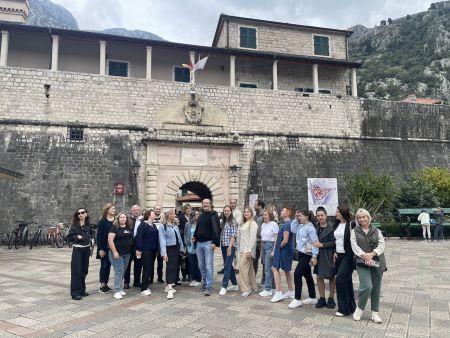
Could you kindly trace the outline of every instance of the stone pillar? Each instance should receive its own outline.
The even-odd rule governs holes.
[[[106,69],[106,41],[102,40],[100,40],[100,70],[99,74],[101,75],[105,75]]]
[[[319,87],[318,70],[318,64],[313,64],[313,90],[315,94],[319,93]]]
[[[236,56],[232,55],[230,57],[230,87],[235,87],[235,66]]]
[[[191,51],[189,53],[189,59],[192,63],[192,67],[195,63],[195,52]],[[195,72],[191,71],[190,73],[191,79],[191,83],[194,84],[195,84]]]
[[[152,48],[151,46],[147,46],[146,48],[147,52],[146,63],[146,79],[150,80],[152,77]]]
[[[351,78],[352,92],[352,96],[354,97],[358,97],[357,90],[357,72],[356,68],[352,68],[351,71]]]
[[[274,60],[273,65],[273,90],[278,90],[278,69],[277,64],[278,66],[278,60]]]
[[[59,41],[60,39],[58,35],[52,35],[52,47],[51,66],[51,70],[53,71],[57,71],[58,69],[58,65],[59,59],[58,61],[59,55]]]
[[[157,144],[147,144],[147,156],[146,171],[145,194],[145,208],[148,209],[153,208],[159,202],[157,201],[158,195],[158,169],[157,164],[158,166],[157,155]]]
[[[1,31],[1,43],[0,62],[0,66],[6,67],[7,66],[7,62],[9,45],[9,35],[8,31]]]

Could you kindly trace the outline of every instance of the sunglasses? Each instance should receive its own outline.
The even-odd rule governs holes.
[[[86,211],[82,211],[78,212],[78,215],[82,215],[86,213]]]

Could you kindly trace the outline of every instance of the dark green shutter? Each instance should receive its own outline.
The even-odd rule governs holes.
[[[329,56],[329,38],[324,36],[314,36],[314,54],[317,55]]]
[[[256,49],[256,28],[240,27],[240,47],[247,48]]]

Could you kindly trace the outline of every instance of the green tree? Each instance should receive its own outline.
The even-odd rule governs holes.
[[[450,207],[450,170],[446,168],[432,167],[427,167],[417,173],[417,176],[432,186],[436,194],[438,200],[446,207]]]
[[[428,208],[433,207],[439,205],[439,200],[437,197],[436,191],[432,185],[427,182],[422,178],[415,174],[412,174],[401,184],[398,199],[396,204],[397,204],[399,208]]]
[[[352,213],[355,213],[358,208],[363,208],[367,209],[374,219],[380,219],[388,214],[397,196],[397,188],[392,177],[387,175],[376,175],[371,168],[365,167],[361,169],[345,176],[345,190],[347,197],[347,203]]]

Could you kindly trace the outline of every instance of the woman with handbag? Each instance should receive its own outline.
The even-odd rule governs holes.
[[[293,214],[293,210],[290,208],[283,208],[281,212],[280,216],[283,221],[283,225],[280,230],[279,230],[274,248],[271,254],[273,257],[272,270],[274,278],[276,291],[271,300],[274,303],[282,300],[286,298],[294,298],[294,293],[293,280],[291,271],[293,256],[293,234],[291,231],[291,225]],[[281,279],[280,268],[284,271],[288,287],[288,291],[284,294],[282,293],[281,286]]]
[[[335,308],[336,304],[334,300],[334,296],[336,288],[334,256],[335,250],[335,240],[333,232],[333,226],[327,222],[327,213],[325,207],[318,207],[316,211],[316,218],[318,222],[317,230],[318,240],[313,243],[314,246],[319,249],[318,262],[314,268],[314,272],[317,276],[317,284],[320,297],[315,306],[317,308],[321,308],[326,307],[330,309]],[[325,300],[325,279],[329,279],[329,294],[328,301]]]
[[[246,207],[243,212],[244,224],[239,229],[238,238],[240,258],[240,286],[243,297],[248,297],[252,291],[257,291],[255,271],[253,265],[253,259],[256,255],[256,245],[258,226],[253,217],[253,212],[250,207]]]
[[[351,232],[351,246],[356,258],[356,269],[360,280],[358,305],[353,315],[354,321],[359,321],[361,318],[369,297],[371,298],[372,321],[376,323],[383,323],[379,315],[379,307],[381,288],[382,276],[386,270],[386,263],[384,255],[385,243],[384,238],[380,230],[375,227],[371,224],[371,217],[368,211],[364,209],[359,209],[356,214],[356,226]]]
[[[174,221],[176,217],[175,211],[172,209],[166,212],[165,217],[166,223],[158,228],[159,233],[160,253],[166,263],[166,282],[167,284],[164,291],[167,292],[167,299],[173,299],[176,291],[173,287],[177,281],[178,270],[178,266],[181,252],[184,252],[183,242],[178,228]]]
[[[348,316],[354,312],[356,307],[352,278],[352,274],[354,269],[353,254],[350,241],[350,232],[353,225],[351,221],[350,211],[348,207],[342,205],[337,207],[336,212],[336,222],[334,226],[334,234],[336,246],[335,260],[336,270],[336,290],[338,305],[338,311],[334,314],[338,317]]]
[[[316,304],[317,302],[314,282],[311,271],[311,266],[315,266],[317,263],[317,258],[319,251],[319,249],[313,246],[313,243],[318,240],[316,229],[312,223],[314,216],[312,212],[308,210],[302,210],[297,213],[297,219],[292,222],[290,231],[296,235],[296,248],[299,253],[299,258],[298,263],[294,272],[295,296],[291,303],[287,307],[293,309],[301,306],[304,304]],[[305,278],[308,290],[308,298],[302,301],[301,299],[302,293],[302,277]]]

